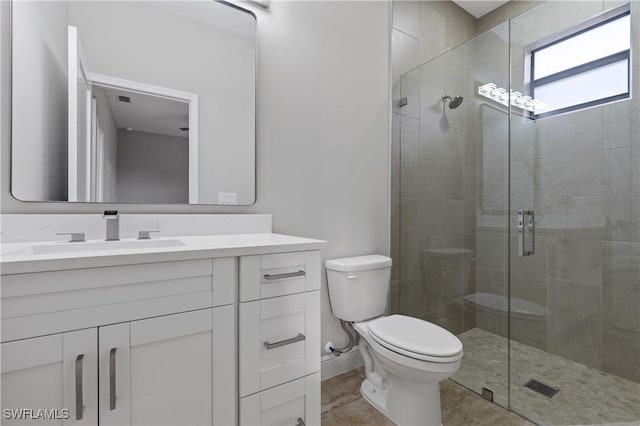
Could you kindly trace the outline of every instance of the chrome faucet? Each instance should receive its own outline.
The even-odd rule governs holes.
[[[106,222],[106,241],[119,241],[119,216],[118,211],[112,210],[104,211],[103,217]]]

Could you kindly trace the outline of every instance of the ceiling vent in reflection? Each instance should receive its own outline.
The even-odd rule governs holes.
[[[119,95],[118,94],[118,99],[120,102],[127,103],[131,103],[131,98],[127,96]]]

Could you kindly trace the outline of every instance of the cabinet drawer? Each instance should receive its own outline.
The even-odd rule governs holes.
[[[320,298],[319,291],[303,293],[240,304],[240,396],[246,396],[301,377],[320,370]]]
[[[241,256],[240,261],[240,301],[243,302],[320,289],[320,251],[309,251],[307,252],[297,252],[250,256]]]
[[[241,398],[240,405],[240,425],[286,426],[303,425],[320,425],[320,372],[305,377],[247,397]]]
[[[2,340],[7,341],[120,322],[230,304],[234,303],[237,278],[237,258],[209,259],[140,264],[10,275],[2,276],[1,312],[2,324]]]

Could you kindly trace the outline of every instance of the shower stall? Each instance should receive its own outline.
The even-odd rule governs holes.
[[[541,425],[637,424],[640,420],[640,100],[640,3],[636,1],[547,1],[404,74],[398,83],[393,126],[400,145],[399,288],[396,297],[400,313],[434,322],[456,334],[464,345],[465,357],[454,381]]]

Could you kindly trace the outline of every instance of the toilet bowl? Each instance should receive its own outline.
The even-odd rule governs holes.
[[[414,318],[398,315],[356,323],[354,327],[362,338],[359,347],[365,361],[365,373],[366,378],[361,387],[361,392],[366,399],[394,422],[401,425],[422,425],[437,426],[441,424],[441,416],[439,382],[448,378],[458,370],[463,355],[461,343],[454,335],[436,325]],[[388,335],[380,336],[379,328],[386,329]],[[405,336],[397,338],[398,331],[404,331]]]
[[[441,416],[439,382],[448,378],[458,370],[463,354],[462,344],[456,336],[439,326],[419,319],[400,315],[384,316],[389,287],[391,261],[388,257],[374,255],[331,260],[326,262],[330,299],[333,312],[338,318],[351,322],[360,337],[359,348],[364,361],[366,377],[361,386],[361,393],[365,399],[394,422],[401,425],[441,426]]]

